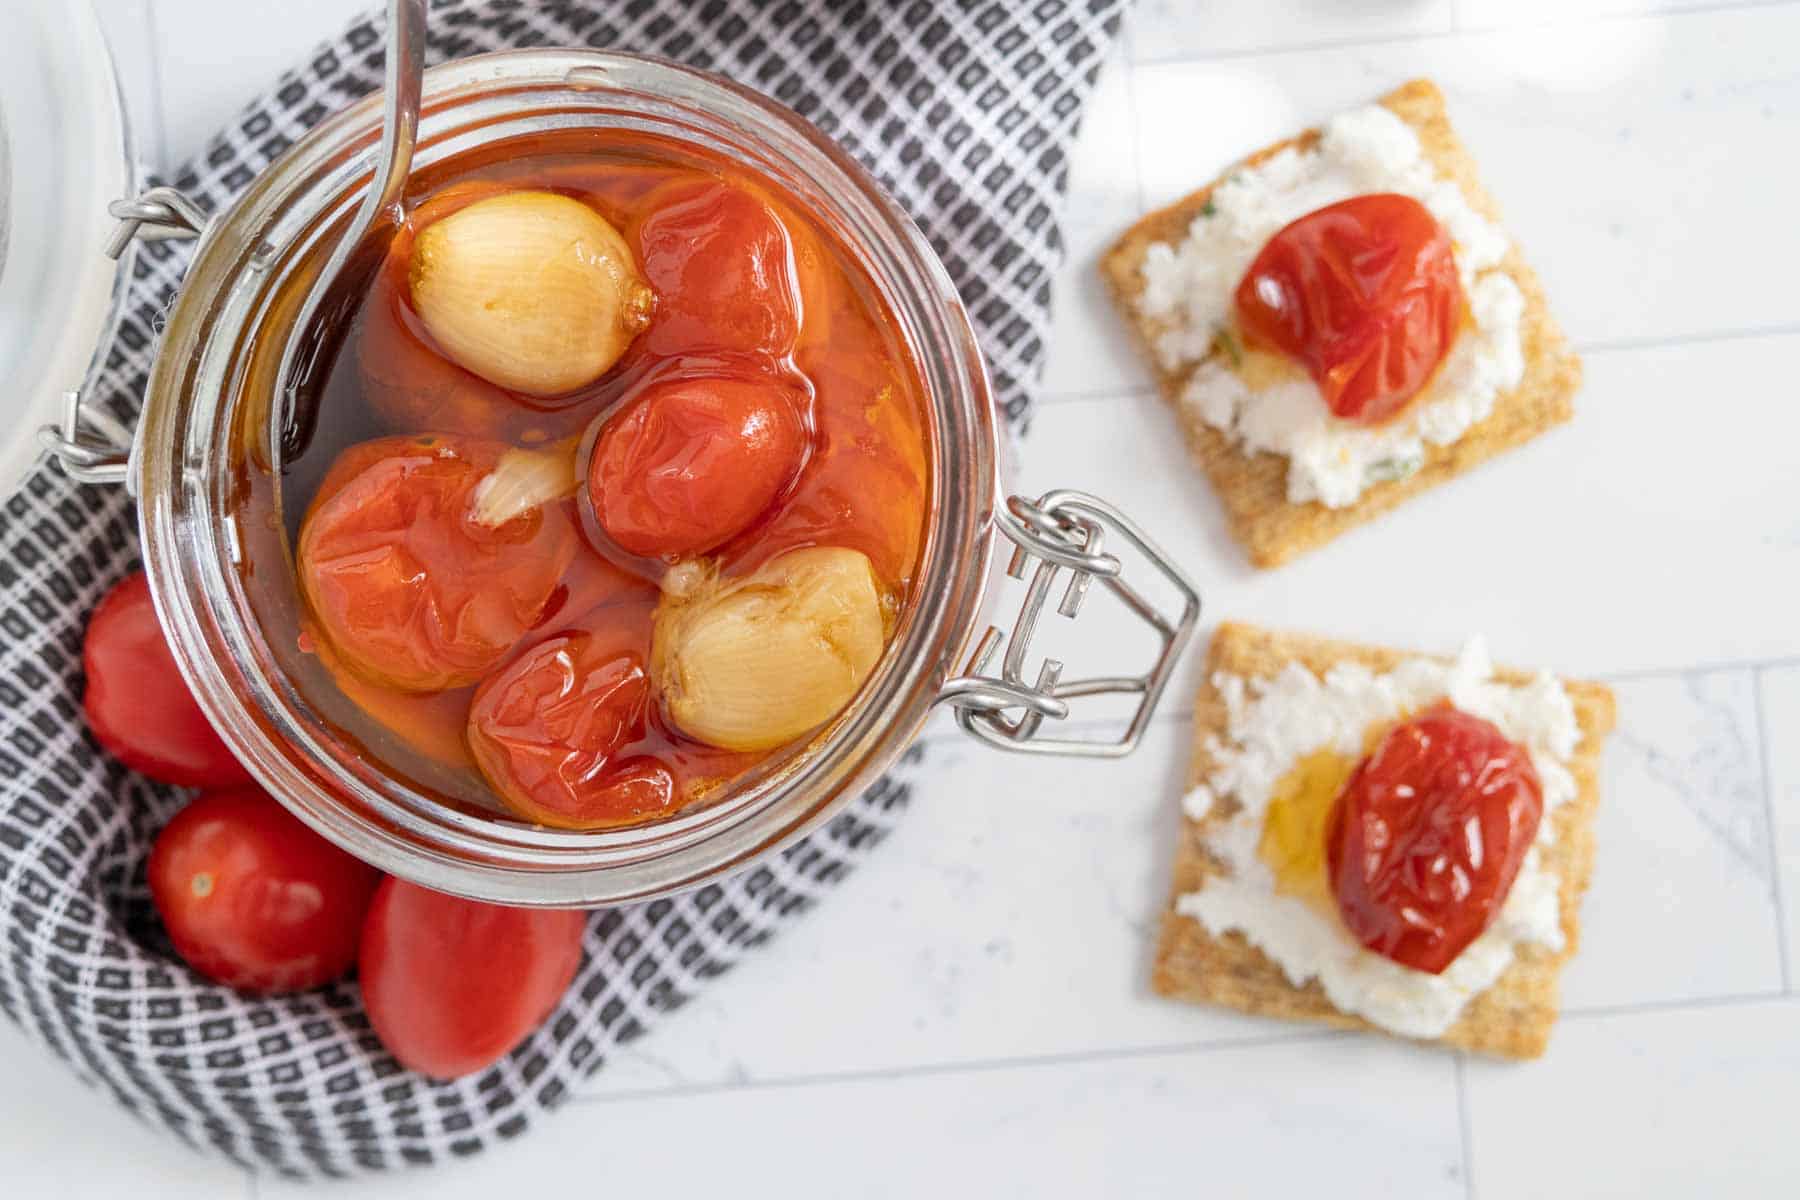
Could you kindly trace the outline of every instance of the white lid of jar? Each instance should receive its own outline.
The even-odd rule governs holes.
[[[115,282],[121,268],[101,250],[114,224],[106,210],[110,201],[131,196],[133,176],[123,109],[113,63],[91,0],[13,0],[0,44],[0,382],[0,500],[13,493],[42,458],[37,429],[62,420],[65,392],[81,388],[114,315]]]

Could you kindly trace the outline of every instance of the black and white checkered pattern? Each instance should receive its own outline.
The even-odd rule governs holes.
[[[382,1051],[361,1011],[354,983],[283,999],[251,1000],[197,980],[173,955],[149,905],[144,864],[151,838],[184,797],[129,773],[98,751],[80,721],[80,646],[86,615],[102,592],[136,565],[135,515],[121,490],[77,487],[46,467],[0,507],[0,1006],[89,1081],[186,1140],[250,1165],[292,1174],[340,1174],[466,1155],[519,1132],[601,1064],[610,1047],[638,1035],[820,897],[886,834],[906,804],[907,785],[884,779],[821,832],[729,882],[682,897],[595,914],[578,980],[547,1024],[498,1066],[454,1084],[409,1075]],[[1022,430],[1046,331],[1068,145],[1126,0],[450,0],[432,7],[432,61],[509,46],[584,45],[649,51],[734,76],[798,110],[854,152],[915,216],[950,269],[974,317],[1010,426]],[[361,19],[282,80],[173,181],[208,212],[219,209],[314,122],[379,85],[383,36],[377,20]],[[128,421],[145,386],[161,318],[187,263],[183,245],[164,242],[145,246],[93,391]]]

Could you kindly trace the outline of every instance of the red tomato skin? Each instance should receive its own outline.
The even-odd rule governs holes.
[[[1421,972],[1440,973],[1493,922],[1536,836],[1543,811],[1541,784],[1525,748],[1508,740],[1493,724],[1443,703],[1393,728],[1357,767],[1337,799],[1327,829],[1327,866],[1338,909],[1351,933],[1368,949]]]
[[[91,615],[84,640],[83,663],[86,685],[83,704],[88,726],[101,745],[124,765],[153,779],[182,787],[226,787],[251,783],[251,776],[225,745],[192,696],[173,658],[152,602],[146,575],[140,571],[125,578],[104,596]]]
[[[655,382],[636,393],[604,424],[590,459],[587,483],[594,514],[606,537],[626,553],[646,558],[671,558],[711,551],[751,525],[786,493],[808,457],[802,395],[780,384],[752,377],[704,377]]]
[[[345,450],[323,481],[301,527],[297,558],[302,590],[316,624],[348,666],[372,683],[405,691],[440,691],[475,683],[547,615],[580,539],[567,504],[549,504],[490,530],[470,519],[475,489],[504,451],[501,444],[460,439],[395,437],[364,443]]]
[[[580,966],[585,918],[579,911],[513,908],[450,896],[390,877],[378,889],[364,925],[359,963],[364,1003],[370,1022],[385,1047],[404,1067],[436,1079],[450,1079],[477,1072],[504,1057],[552,1012]]]
[[[899,592],[908,592],[918,563],[930,493],[930,469],[924,450],[926,438],[922,410],[871,322],[844,318],[833,324],[829,348],[802,347],[797,360],[814,386],[807,461],[795,485],[764,524],[720,552],[728,574],[744,574],[788,549],[813,545],[837,545],[867,553],[884,584]]]
[[[650,605],[636,604],[605,608],[584,621],[584,626],[538,642],[483,682],[469,708],[467,740],[477,764],[495,792],[521,817],[548,826],[583,829],[626,823],[669,811],[676,793],[673,776],[651,758],[618,761],[620,751],[645,735],[652,691],[642,649],[647,645]]]
[[[1398,414],[1427,384],[1454,344],[1466,307],[1448,233],[1423,204],[1405,195],[1381,193],[1354,197],[1304,215],[1277,232],[1253,262],[1235,292],[1237,314],[1247,338],[1300,362],[1314,378],[1330,411],[1342,418],[1373,426]]]
[[[800,329],[800,295],[794,250],[787,229],[774,209],[748,190],[719,181],[673,183],[655,194],[652,211],[635,227],[634,247],[645,279],[658,297],[653,323],[634,341],[634,353],[663,358],[710,351],[762,354],[781,359],[793,351]]]
[[[168,823],[155,840],[147,869],[152,898],[179,955],[200,974],[243,992],[264,993],[306,990],[340,978],[356,960],[364,919],[380,873],[319,836],[258,788],[203,792]]]

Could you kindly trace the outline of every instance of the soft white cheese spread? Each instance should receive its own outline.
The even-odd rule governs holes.
[[[1349,506],[1371,482],[1410,474],[1422,461],[1426,444],[1448,445],[1489,414],[1498,395],[1517,386],[1525,371],[1520,337],[1525,298],[1501,264],[1509,248],[1504,233],[1472,208],[1458,184],[1435,173],[1412,128],[1383,106],[1372,105],[1339,115],[1327,124],[1313,149],[1286,148],[1261,164],[1237,171],[1214,189],[1208,211],[1193,219],[1184,242],[1152,244],[1143,263],[1139,311],[1162,329],[1154,348],[1166,370],[1198,363],[1180,400],[1200,420],[1225,432],[1249,452],[1269,451],[1288,457],[1287,498],[1297,504],[1315,499],[1329,507]],[[1402,415],[1381,426],[1365,427],[1333,416],[1311,378],[1300,372],[1252,387],[1228,356],[1215,353],[1215,340],[1230,327],[1236,287],[1263,246],[1286,224],[1329,204],[1376,191],[1405,194],[1423,203],[1447,229],[1473,323],[1457,339],[1435,379]]]
[[[1519,943],[1532,943],[1553,950],[1563,947],[1558,877],[1542,865],[1541,849],[1554,841],[1552,814],[1577,794],[1569,763],[1581,735],[1570,699],[1558,679],[1545,673],[1524,686],[1496,682],[1485,649],[1473,640],[1453,664],[1411,659],[1379,676],[1358,664],[1339,664],[1321,679],[1296,663],[1266,682],[1222,674],[1213,678],[1228,707],[1228,734],[1208,745],[1216,767],[1183,803],[1188,816],[1198,819],[1228,796],[1240,809],[1208,830],[1204,841],[1225,868],[1197,891],[1179,896],[1176,911],[1198,920],[1214,937],[1235,929],[1277,964],[1297,988],[1316,978],[1335,1008],[1407,1037],[1435,1038],[1450,1028],[1470,999],[1493,984],[1513,960]],[[1277,784],[1306,756],[1325,749],[1360,759],[1369,730],[1446,698],[1459,709],[1493,722],[1507,737],[1527,747],[1542,784],[1544,813],[1536,838],[1495,921],[1439,975],[1411,969],[1361,947],[1339,920],[1297,896],[1277,892],[1274,871],[1258,852],[1268,806]]]

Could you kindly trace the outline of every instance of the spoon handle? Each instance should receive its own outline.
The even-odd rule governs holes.
[[[399,200],[408,175],[416,139],[426,47],[427,0],[388,0],[388,41],[385,65],[383,122],[380,154],[370,188],[346,241],[353,244],[374,225],[380,214]]]
[[[367,193],[308,291],[282,361],[269,414],[267,450],[274,470],[276,504],[281,504],[281,470],[286,460],[299,452],[311,438],[318,412],[309,391],[339,321],[323,319],[328,302],[355,262],[364,273],[386,248],[373,246],[371,235],[386,222],[389,238],[405,217],[400,202],[410,170],[417,134],[426,44],[427,0],[387,0],[388,33],[379,152]],[[329,316],[341,319],[347,310]]]

